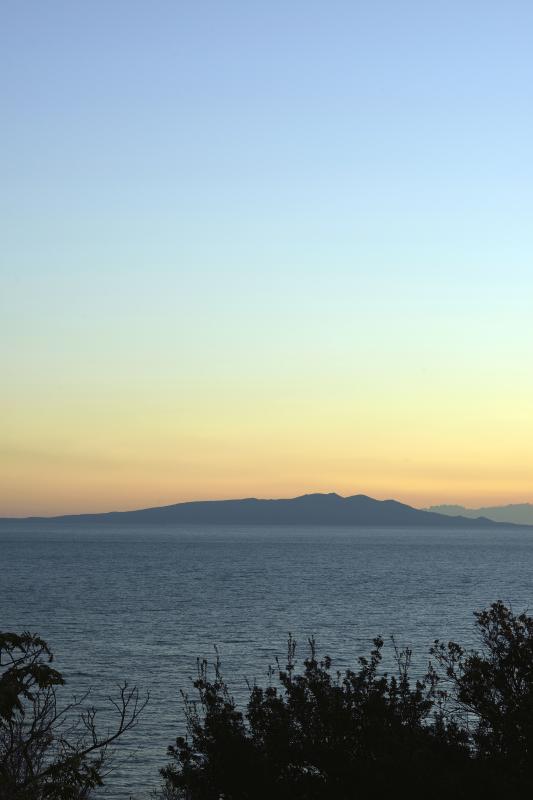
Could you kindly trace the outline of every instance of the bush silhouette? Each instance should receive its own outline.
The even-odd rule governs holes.
[[[302,670],[296,670],[296,642],[289,637],[286,665],[271,671],[269,685],[251,687],[245,711],[238,710],[222,676],[218,656],[211,674],[205,661],[199,661],[195,700],[185,699],[187,734],[169,748],[170,762],[163,770],[163,797],[187,800],[244,800],[260,799],[299,800],[406,797],[518,797],[533,789],[532,771],[533,739],[533,619],[523,614],[516,616],[500,602],[475,615],[481,650],[468,652],[458,644],[434,641],[428,672],[422,680],[410,679],[411,652],[395,649],[396,671],[392,676],[382,672],[383,639],[377,638],[370,656],[360,658],[356,670],[334,671],[330,657],[318,658],[315,640],[310,640]]]
[[[488,609],[474,614],[481,643],[481,650],[468,652],[456,643],[435,642],[430,652],[440,670],[440,681],[446,705],[464,730],[469,730],[469,740],[474,756],[491,778],[505,784],[507,790],[533,791],[533,619],[524,613],[516,615],[501,602],[496,602]]]

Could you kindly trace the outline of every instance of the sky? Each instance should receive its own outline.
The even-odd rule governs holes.
[[[0,516],[137,508],[189,500],[252,496],[285,497],[316,491],[391,497],[420,506],[447,501],[478,505],[533,501],[533,95],[533,5],[529,2],[392,0],[262,1],[68,0],[4,0],[0,8]]]

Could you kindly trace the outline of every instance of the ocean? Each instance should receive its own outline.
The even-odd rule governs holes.
[[[124,679],[151,697],[137,727],[121,740],[104,788],[97,794],[110,800],[145,799],[159,783],[158,770],[167,762],[166,749],[184,729],[182,690],[191,694],[198,656],[213,661],[217,646],[224,674],[237,701],[245,700],[248,682],[266,682],[268,669],[278,655],[283,664],[288,632],[297,639],[299,657],[304,658],[307,638],[315,636],[320,654],[329,654],[338,669],[357,665],[357,657],[369,652],[372,638],[379,634],[413,648],[415,672],[422,673],[427,665],[429,648],[434,638],[453,639],[467,646],[476,646],[473,612],[500,598],[518,611],[531,607],[533,595],[533,530],[513,528],[491,530],[381,529],[183,526],[151,528],[105,528],[87,525],[79,528],[3,528],[0,532],[0,630],[36,632],[47,640],[68,683],[59,693],[66,701],[90,687],[103,729],[109,723],[104,698]]]

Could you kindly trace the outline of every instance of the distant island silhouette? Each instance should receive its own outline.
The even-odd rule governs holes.
[[[440,505],[432,506],[424,510],[440,514],[473,518],[484,517],[497,522],[524,525],[533,525],[533,504],[529,503],[520,503],[501,506],[492,506],[476,508],[467,508],[461,505]]]
[[[0,519],[0,523],[18,523],[48,525],[86,523],[98,524],[159,525],[184,524],[317,526],[378,527],[478,528],[498,527],[499,523],[482,517],[472,518],[467,516],[438,513],[432,510],[420,510],[394,500],[380,501],[362,494],[344,497],[334,493],[315,493],[288,499],[263,499],[251,498],[231,500],[197,501],[131,511],[40,517]]]

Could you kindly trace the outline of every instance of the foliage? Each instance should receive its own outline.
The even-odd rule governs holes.
[[[445,644],[437,640],[430,651],[441,671],[442,691],[453,715],[469,733],[472,752],[493,781],[504,784],[508,790],[533,792],[533,618],[523,613],[516,615],[500,601],[475,614],[481,645],[481,650],[468,652],[461,646],[452,642]]]
[[[7,632],[0,635],[0,800],[83,800],[89,796],[92,789],[102,783],[103,768],[110,745],[124,733],[135,725],[146,701],[140,703],[137,689],[124,684],[119,689],[118,699],[110,699],[118,717],[115,729],[99,737],[96,726],[96,710],[84,705],[89,693],[62,707],[58,706],[57,691],[65,682],[61,673],[52,667],[53,656],[46,642],[37,636],[29,633],[18,634]]]
[[[314,640],[309,641],[309,652],[300,671],[296,669],[296,642],[289,637],[286,667],[272,671],[268,687],[251,686],[246,710],[238,709],[223,678],[218,657],[211,677],[206,661],[199,661],[195,701],[185,698],[187,734],[169,748],[170,762],[163,770],[163,796],[169,800],[267,800],[314,800],[388,797],[399,794],[415,798],[518,796],[532,789],[533,719],[533,619],[523,614],[516,616],[499,601],[475,616],[482,649],[468,653],[456,643],[435,642],[431,650],[432,661],[423,680],[410,680],[411,652],[395,650],[396,674],[388,675],[382,669],[383,640],[378,637],[368,658],[360,658],[357,670],[334,671],[329,656],[319,660]]]

